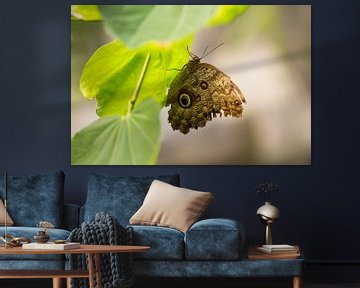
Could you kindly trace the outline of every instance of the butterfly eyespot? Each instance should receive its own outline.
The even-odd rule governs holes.
[[[205,90],[206,89],[208,88],[208,84],[204,81],[203,80],[200,84],[200,87]]]
[[[179,103],[181,106],[181,107],[185,108],[189,108],[191,105],[191,99],[189,95],[185,93],[181,93],[183,94],[180,94],[179,99]]]

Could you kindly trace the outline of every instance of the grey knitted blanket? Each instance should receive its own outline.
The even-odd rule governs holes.
[[[103,212],[96,214],[94,222],[88,223],[85,222],[81,224],[81,228],[76,228],[70,233],[69,240],[72,242],[80,242],[81,244],[114,245],[133,245],[133,231],[132,227],[125,228],[120,225],[115,218]],[[107,254],[101,254],[101,265],[102,287],[105,288],[128,288],[134,285],[133,264],[133,257],[132,253],[111,253]],[[70,261],[70,268],[78,270],[86,270],[88,261],[87,256],[82,254],[71,254],[67,256]],[[72,288],[88,288],[89,286],[88,279],[73,279],[71,285]]]

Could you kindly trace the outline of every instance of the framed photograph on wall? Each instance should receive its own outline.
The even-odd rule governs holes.
[[[71,5],[71,165],[311,165],[311,5]]]

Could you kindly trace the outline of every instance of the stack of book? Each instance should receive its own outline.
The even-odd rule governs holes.
[[[270,254],[297,254],[299,253],[299,249],[298,246],[294,246],[283,244],[279,245],[266,245],[258,246],[257,249],[258,251]]]
[[[30,243],[26,244],[23,244],[22,247],[23,249],[32,250],[62,250],[79,249],[80,247],[80,243],[62,243],[58,244],[54,243]]]
[[[250,247],[248,253],[248,259],[293,259],[298,258],[300,257],[300,253],[299,246],[295,245],[295,246],[283,244],[279,245],[272,245],[252,246]]]

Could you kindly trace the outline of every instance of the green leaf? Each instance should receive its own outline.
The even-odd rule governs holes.
[[[122,42],[115,40],[99,48],[84,66],[80,81],[80,89],[84,96],[89,100],[95,98],[97,102],[97,113],[99,116],[112,115],[126,115],[131,109],[131,101],[145,62],[147,55],[150,54],[150,61],[141,84],[141,88],[136,98],[135,107],[145,99],[149,97],[153,98],[163,105],[166,100],[166,89],[177,72],[175,71],[168,71],[168,69],[175,68],[181,69],[188,58],[186,47],[192,41],[192,37],[187,37],[181,41],[160,45],[156,43],[150,43],[137,49],[128,49]]]
[[[166,42],[180,39],[201,29],[209,20],[215,12],[218,6],[214,5],[109,5],[99,5],[100,11],[107,26],[112,33],[130,47],[136,47],[144,43],[151,41]]]
[[[160,148],[160,128],[159,113],[161,108],[159,104],[150,98],[143,102],[127,116],[107,116],[99,119],[80,131],[73,137],[71,145],[71,161],[72,165],[149,165],[156,164],[156,162]]]
[[[101,47],[95,52],[84,66],[80,81],[80,89],[87,100],[95,98],[97,102],[97,112],[99,116],[119,114],[117,115],[126,115],[130,108],[129,103],[136,85],[142,66],[145,60],[145,55],[136,53],[126,48],[124,44],[119,41],[113,41]]]
[[[98,21],[102,20],[102,17],[99,10],[98,9],[97,5],[71,5],[71,14],[72,20],[76,20],[93,21]]]
[[[249,7],[249,5],[222,5],[220,6],[219,6],[215,14],[210,20],[207,24],[210,26],[222,25],[227,24],[231,22],[239,16],[245,13]]]

